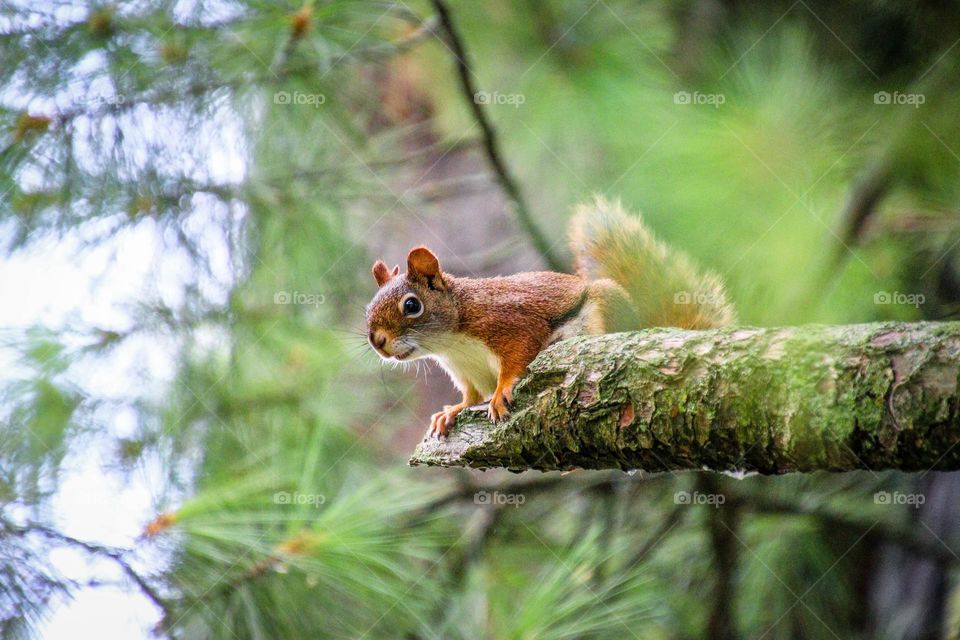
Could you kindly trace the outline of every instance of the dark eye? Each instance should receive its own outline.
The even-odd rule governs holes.
[[[420,300],[413,293],[405,295],[401,302],[401,310],[405,316],[413,318],[420,316],[423,311],[423,306]]]

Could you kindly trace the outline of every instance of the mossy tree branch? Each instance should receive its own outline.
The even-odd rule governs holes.
[[[730,328],[698,332],[670,328],[573,339],[553,346],[538,357],[515,389],[515,407],[510,420],[493,425],[478,407],[463,412],[446,441],[424,440],[414,453],[410,464],[550,470],[564,469],[739,470],[773,474],[817,470],[894,469],[913,471],[960,469],[960,322],[942,323],[882,323],[842,326],[808,326],[788,328]]]

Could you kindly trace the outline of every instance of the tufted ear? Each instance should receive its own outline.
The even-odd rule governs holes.
[[[442,291],[446,288],[443,278],[439,262],[435,255],[426,246],[420,246],[411,250],[408,255],[407,278],[411,280],[424,279],[430,288]]]
[[[399,266],[395,266],[392,272],[388,270],[387,265],[381,260],[379,260],[374,263],[372,270],[373,275],[379,286],[381,287],[394,276],[396,276],[399,272]]]

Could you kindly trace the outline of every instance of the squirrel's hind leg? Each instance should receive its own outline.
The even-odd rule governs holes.
[[[497,386],[491,399],[488,406],[488,415],[492,421],[496,422],[505,418],[509,415],[509,410],[513,400],[512,391],[515,384],[525,368],[525,366],[518,370],[508,370],[503,366],[499,372]]]
[[[496,422],[506,418],[509,414],[513,398],[513,387],[546,343],[551,332],[548,325],[544,322],[542,327],[531,327],[535,330],[539,329],[540,344],[533,339],[517,341],[509,341],[501,348],[496,350],[500,355],[500,364],[497,376],[497,384],[488,406],[488,414],[491,420]],[[503,335],[512,337],[513,334],[504,333]]]

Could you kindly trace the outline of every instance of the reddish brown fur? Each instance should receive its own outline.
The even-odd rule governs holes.
[[[423,245],[409,251],[406,273],[400,276],[398,266],[391,270],[380,260],[373,265],[373,274],[380,288],[366,311],[370,342],[383,357],[402,360],[433,356],[450,374],[462,394],[462,401],[431,416],[431,434],[444,435],[461,410],[481,400],[480,390],[492,390],[488,415],[496,421],[507,415],[515,382],[550,340],[578,334],[636,329],[645,326],[715,327],[731,322],[734,316],[719,278],[696,269],[683,255],[671,252],[637,219],[629,218],[618,205],[598,199],[593,208],[583,209],[574,222],[572,235],[579,276],[544,271],[492,278],[459,278],[443,272],[435,255]],[[413,296],[422,304],[410,311],[403,305]],[[678,292],[690,296],[692,301],[677,300]]]
[[[585,302],[588,286],[582,278],[567,274],[548,272],[524,273],[501,277],[479,279],[456,277],[442,271],[436,257],[425,247],[418,247],[409,252],[407,273],[398,278],[398,268],[390,271],[381,260],[374,264],[373,275],[381,288],[368,307],[367,321],[371,343],[385,342],[382,347],[374,346],[384,357],[422,357],[430,352],[417,353],[418,348],[404,356],[406,345],[395,352],[391,349],[407,335],[425,338],[418,345],[440,334],[461,334],[480,340],[500,360],[496,387],[488,410],[493,419],[500,419],[507,414],[514,384],[537,355],[547,344],[557,321]],[[460,411],[481,399],[479,393],[466,379],[457,383],[463,395],[462,402],[434,415],[432,425],[438,434],[442,434]],[[400,307],[403,299],[411,293],[419,298],[424,308],[423,314],[416,318],[405,317]]]
[[[459,302],[459,323],[456,330],[481,340],[501,359],[496,391],[490,401],[490,413],[494,421],[507,415],[514,384],[547,343],[553,331],[552,324],[582,302],[587,289],[586,282],[577,276],[552,272],[530,272],[501,277],[480,279],[447,277],[450,290]]]
[[[455,329],[480,339],[511,365],[522,362],[522,369],[542,350],[552,332],[551,323],[566,314],[580,303],[587,289],[586,282],[576,276],[551,272],[527,272],[504,277],[478,279],[472,278],[449,278],[451,291],[457,299],[460,322]]]

